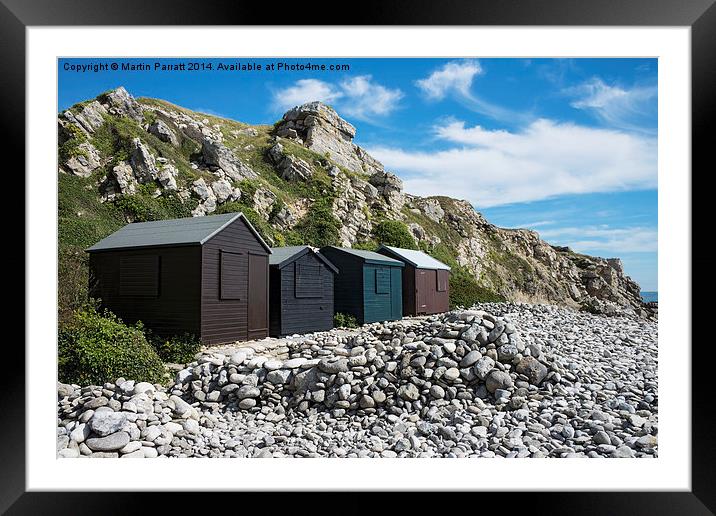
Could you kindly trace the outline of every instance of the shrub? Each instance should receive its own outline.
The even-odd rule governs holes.
[[[337,327],[354,328],[358,327],[358,325],[355,317],[349,314],[339,313],[334,314],[334,326]]]
[[[87,141],[85,134],[76,126],[72,124],[68,124],[65,128],[65,130],[68,134],[67,140],[58,147],[59,161],[64,162],[73,157],[81,155],[86,155],[85,151],[79,148],[80,144]]]
[[[59,243],[85,248],[95,243],[123,226],[126,222],[121,211],[111,202],[101,203],[96,192],[96,185],[91,178],[83,178],[63,173],[58,173],[58,237]]]
[[[85,305],[87,300],[89,276],[88,269],[88,258],[82,248],[60,244],[58,250],[58,317],[60,324],[71,320],[73,312]]]
[[[91,142],[96,149],[104,156],[113,156],[114,160],[112,161],[115,163],[128,158],[127,152],[125,151],[122,156],[114,156],[121,147],[118,137],[110,121],[106,121],[103,125],[96,129],[92,137]]]
[[[143,196],[137,195],[127,195],[117,198],[114,202],[114,204],[131,218],[134,222],[143,222],[156,220],[160,217],[154,208],[153,203],[147,201]]]
[[[239,182],[239,187],[242,193],[242,200],[247,200],[245,201],[251,202],[256,192],[262,184],[259,181],[250,179],[244,179]]]
[[[354,249],[360,250],[375,251],[379,246],[375,241],[371,240],[366,241],[353,243],[351,247]]]
[[[179,363],[183,364],[193,361],[195,355],[199,350],[201,343],[199,339],[193,334],[189,333],[185,333],[181,335],[177,335],[166,338],[162,338],[153,334],[150,330],[146,330],[145,335],[161,359],[166,362]]]
[[[140,186],[139,192],[133,195],[124,195],[115,199],[114,205],[127,215],[135,222],[142,222],[160,220],[171,218],[183,218],[191,216],[191,211],[196,205],[196,200],[192,199],[184,202],[173,192],[164,192],[157,197],[152,197],[152,192],[157,186],[149,183]]]
[[[146,123],[150,125],[154,123],[157,119],[156,112],[151,110],[146,110],[144,111],[143,112],[143,118]]]
[[[480,286],[474,278],[464,269],[459,268],[453,270],[450,276],[449,285],[449,300],[450,308],[463,307],[468,308],[479,302],[504,302],[505,298],[501,295],[487,288]]]
[[[119,377],[155,383],[163,379],[165,368],[160,358],[145,338],[141,324],[133,326],[124,324],[118,317],[107,310],[101,313],[91,306],[87,306],[75,311],[72,320],[60,329],[58,343],[58,362],[59,378],[61,382],[83,385],[100,385],[107,382],[113,382]]]
[[[341,223],[334,215],[332,209],[333,197],[329,195],[317,199],[310,207],[307,213],[293,229],[296,234],[296,238],[304,244],[312,245],[316,247],[321,247],[338,244],[339,240],[339,234]]]
[[[58,312],[60,324],[69,321],[72,317],[74,310],[80,308],[86,303],[89,277],[88,268],[88,256],[84,249],[92,245],[124,225],[125,221],[120,210],[115,207],[113,203],[101,203],[96,193],[96,187],[93,178],[83,178],[59,172],[58,177]]]
[[[216,210],[210,215],[214,215],[225,214],[230,213],[241,212],[249,218],[246,214],[248,206],[242,202],[234,201],[229,201],[217,206]]]
[[[384,220],[377,225],[374,230],[375,239],[381,244],[408,249],[419,249],[407,226],[402,221],[388,220]]]
[[[280,199],[276,199],[271,209],[271,211],[268,217],[268,222],[273,222],[276,217],[279,213],[282,210],[286,207],[285,203]]]

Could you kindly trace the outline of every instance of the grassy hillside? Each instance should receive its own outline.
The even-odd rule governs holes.
[[[102,166],[87,178],[60,172],[58,176],[59,214],[59,309],[61,320],[87,299],[87,257],[83,250],[128,223],[190,216],[197,203],[195,198],[182,199],[176,193],[164,191],[158,196],[156,185],[142,184],[134,195],[123,195],[111,201],[101,202],[98,187],[114,166],[129,159],[131,140],[138,136],[155,156],[165,157],[179,169],[178,188],[188,188],[195,179],[212,177],[208,172],[192,168],[191,162],[197,159],[201,143],[180,134],[180,146],[176,147],[159,139],[146,131],[139,122],[128,117],[106,115],[104,124],[89,138],[77,130],[74,137],[58,150],[60,162],[78,153],[78,145],[88,140],[104,157]],[[328,161],[322,156],[292,142],[284,142],[285,153],[301,158],[313,165],[314,174],[310,182],[288,182],[277,174],[266,154],[271,145],[269,141],[272,126],[251,126],[234,121],[192,112],[159,99],[138,99],[142,105],[173,110],[220,125],[224,143],[259,175],[259,179],[247,179],[232,183],[243,192],[240,200],[220,204],[214,214],[242,211],[265,239],[277,246],[305,244],[320,246],[337,244],[339,223],[330,210],[335,194],[326,168]],[[311,199],[305,215],[291,231],[279,231],[271,225],[272,218],[287,203],[293,203],[303,199]],[[270,191],[277,199],[267,219],[256,212],[253,197],[258,188]],[[155,120],[151,111],[144,111],[145,121],[148,125]],[[235,133],[250,126],[256,135]],[[78,112],[85,103],[81,103],[69,109]]]
[[[238,199],[217,203],[214,214],[242,211],[266,241],[275,246],[307,244],[317,247],[340,244],[345,227],[356,219],[362,219],[363,229],[350,241],[355,248],[374,249],[381,243],[422,250],[451,267],[451,305],[469,305],[477,301],[502,301],[508,299],[526,299],[570,304],[569,295],[565,294],[563,271],[565,267],[594,268],[593,258],[560,252],[556,263],[537,259],[534,246],[549,248],[547,244],[524,232],[501,229],[489,224],[467,203],[446,197],[423,199],[407,196],[394,207],[390,198],[377,194],[367,175],[346,169],[328,154],[320,155],[293,139],[279,138],[285,156],[304,162],[311,170],[310,178],[285,180],[268,153],[276,143],[276,125],[248,125],[240,122],[191,111],[158,99],[128,99],[140,108],[129,114],[106,104],[99,105],[92,130],[83,130],[74,119],[97,102],[88,101],[69,108],[70,115],[60,114],[62,144],[57,148],[61,171],[58,176],[59,204],[59,312],[61,321],[87,300],[88,275],[85,249],[129,222],[189,217],[202,201],[191,185],[202,178],[208,187],[221,177],[242,193]],[[130,161],[137,137],[158,162],[171,164],[176,170],[176,189],[162,187],[158,180],[136,185],[136,192],[106,194],[113,167]],[[202,145],[207,133],[256,174],[252,179],[231,180],[206,164]],[[87,178],[71,174],[67,164],[71,158],[87,157],[87,144],[95,148],[101,164]],[[168,124],[177,138],[170,143],[149,132],[150,125],[159,122]],[[446,216],[437,218],[421,205],[428,201]],[[408,227],[419,227],[424,235],[417,239]]]

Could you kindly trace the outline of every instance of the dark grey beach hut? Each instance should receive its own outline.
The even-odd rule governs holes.
[[[449,311],[449,281],[450,267],[421,251],[383,245],[378,249],[378,253],[400,260],[405,264],[402,274],[403,286],[403,314],[412,316],[424,314],[434,314]]]
[[[308,246],[274,247],[269,259],[270,269],[270,335],[276,336],[323,331],[333,328],[334,306],[334,277],[338,270],[328,259]]]
[[[360,324],[380,321],[399,320],[402,316],[402,281],[401,272],[405,263],[374,252],[329,246],[321,249],[320,253],[325,256],[337,267],[339,272],[335,280],[335,311],[353,315]]]
[[[140,320],[157,334],[166,336],[188,332],[198,336],[207,345],[268,337],[269,247],[241,212],[219,215],[128,224],[88,249],[90,269],[90,296],[101,300],[101,304],[130,324]]]

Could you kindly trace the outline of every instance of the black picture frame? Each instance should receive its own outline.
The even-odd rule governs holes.
[[[0,64],[1,140],[5,149],[14,149],[12,170],[24,169],[25,108],[27,100],[25,92],[25,31],[28,26],[197,25],[345,25],[432,25],[671,26],[691,27],[692,119],[692,170],[671,171],[692,182],[692,234],[706,234],[704,206],[710,206],[707,188],[693,188],[694,170],[699,169],[706,175],[707,153],[713,146],[716,87],[716,9],[713,0],[423,0],[408,2],[364,0],[341,19],[335,2],[287,3],[201,0],[127,0],[120,2],[89,0],[0,0]],[[670,342],[697,358],[692,361],[692,455],[692,490],[688,492],[636,492],[506,493],[475,495],[508,498],[510,510],[558,514],[714,514],[716,510],[716,491],[712,474],[716,471],[716,442],[710,417],[713,412],[712,390],[708,384],[715,359],[711,339],[700,342],[686,330],[683,342]],[[3,387],[0,391],[2,422],[0,453],[0,510],[9,514],[112,514],[142,512],[156,501],[156,494],[25,492],[25,356],[13,351],[13,365],[3,369]],[[202,510],[224,510],[220,507],[206,508],[203,497],[185,493],[166,493],[161,499],[162,511],[180,503],[187,512],[197,501]],[[421,508],[423,497],[400,497],[401,512]],[[314,495],[304,493],[291,495],[295,503],[306,506]],[[692,315],[706,315],[707,303],[699,305],[692,298]],[[692,273],[706,270],[706,260],[695,260],[692,253]],[[357,512],[361,506],[348,501],[340,512]],[[243,510],[251,498],[240,503]],[[708,280],[701,289],[708,290]],[[489,498],[479,504],[492,503]],[[685,380],[684,391],[690,386]]]

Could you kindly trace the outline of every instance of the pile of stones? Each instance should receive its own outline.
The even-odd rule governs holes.
[[[206,352],[177,372],[175,382],[167,388],[123,379],[100,386],[58,385],[58,454],[63,457],[154,457],[158,456],[261,457],[304,456],[374,457],[473,456],[537,457],[554,456],[634,457],[656,455],[656,329],[643,320],[600,317],[547,306],[498,304],[433,316],[367,325],[352,334],[337,329],[289,342],[282,358],[258,353],[247,347],[227,352]]]

